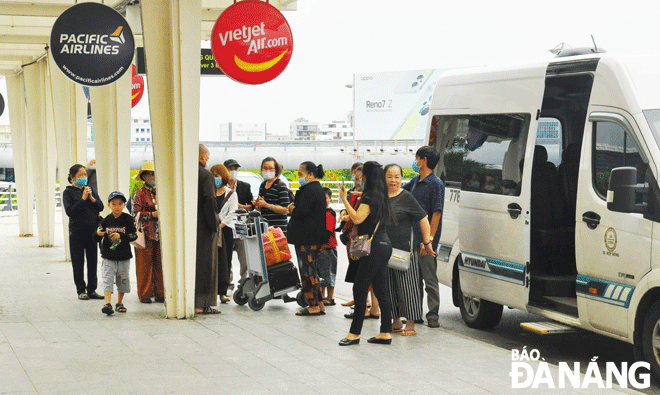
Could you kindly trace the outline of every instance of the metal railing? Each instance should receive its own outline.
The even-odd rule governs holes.
[[[0,212],[17,212],[18,208],[17,194],[16,189],[16,184],[8,182],[0,182]],[[56,182],[55,189],[55,206],[59,208],[61,205],[61,197],[60,184]],[[33,202],[33,208],[35,206]]]

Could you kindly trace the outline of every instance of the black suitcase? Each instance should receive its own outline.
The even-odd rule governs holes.
[[[295,286],[299,287],[300,282],[297,270],[293,263],[290,261],[285,261],[273,265],[267,268],[270,288],[272,293],[282,290],[289,287]]]

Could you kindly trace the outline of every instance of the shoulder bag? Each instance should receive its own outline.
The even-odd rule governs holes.
[[[350,247],[349,252],[351,256],[357,259],[370,255],[371,246],[371,242],[374,236],[377,231],[379,224],[378,222],[370,238],[368,234],[356,236],[356,237],[351,239]]]
[[[400,249],[392,248],[392,254],[388,262],[388,267],[394,270],[407,272],[410,268],[411,263],[414,258],[413,247],[413,233],[411,228],[410,252],[408,252]]]
[[[145,249],[146,247],[146,243],[144,231],[144,227],[140,220],[140,215],[139,211],[136,215],[135,219],[135,223],[137,239],[136,240],[131,242],[132,245],[137,249]]]

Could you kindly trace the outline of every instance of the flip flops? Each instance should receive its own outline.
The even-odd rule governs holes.
[[[296,313],[297,316],[315,316],[324,315],[327,314],[323,311],[322,311],[315,313],[311,313],[309,312],[309,308],[306,308],[302,309],[297,312]]]
[[[210,307],[207,307],[202,310],[204,311],[197,313],[200,314],[205,314],[203,315],[210,314],[220,314],[221,312],[220,310],[214,309]]]
[[[417,334],[417,331],[413,329],[405,329],[407,330],[403,330],[401,333],[402,336],[412,336]]]

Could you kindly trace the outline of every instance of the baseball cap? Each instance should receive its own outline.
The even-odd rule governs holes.
[[[237,167],[241,167],[236,160],[232,159],[228,159],[223,163],[225,167],[229,169],[230,168],[235,166]]]
[[[122,192],[116,191],[112,191],[114,192],[111,192],[108,198],[108,203],[114,199],[116,198],[120,198],[125,202],[127,202],[127,200]]]

